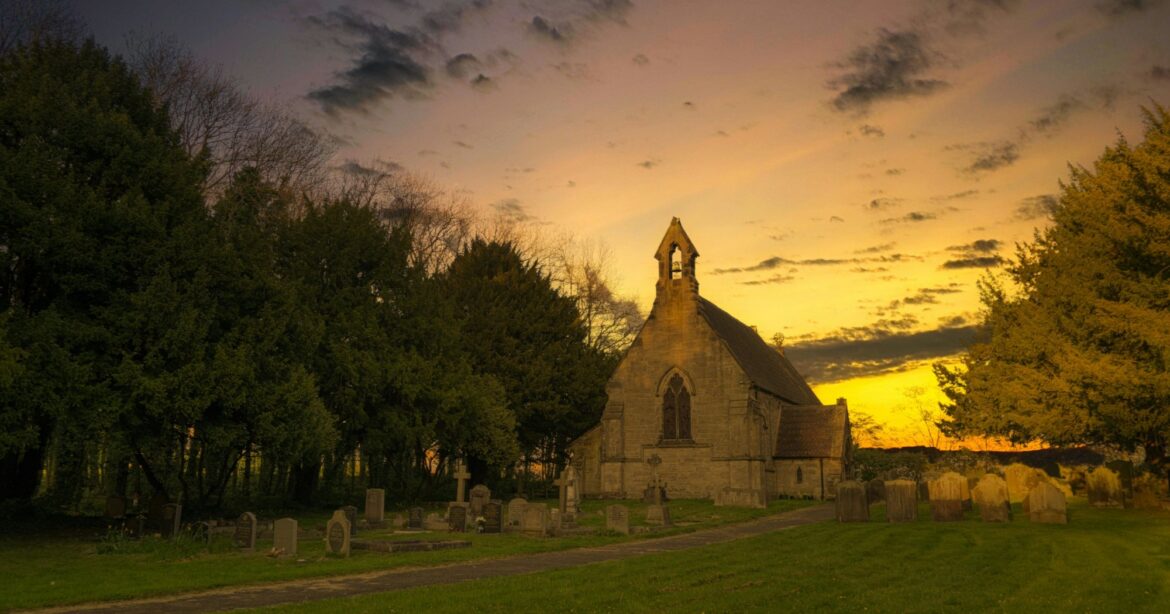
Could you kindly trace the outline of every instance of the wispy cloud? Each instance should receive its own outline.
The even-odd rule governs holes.
[[[928,221],[937,219],[937,214],[930,212],[912,211],[900,217],[882,219],[877,223],[887,225],[891,224],[908,223],[915,223]]]
[[[1100,0],[1094,5],[1100,13],[1108,17],[1115,18],[1121,18],[1135,13],[1139,13],[1155,7],[1161,4],[1161,0]]]
[[[1022,220],[1031,220],[1049,216],[1058,204],[1058,198],[1053,194],[1044,194],[1025,198],[1018,203],[1015,213],[1016,218]]]
[[[857,47],[835,66],[843,72],[829,81],[827,86],[838,93],[830,102],[837,111],[866,115],[875,102],[929,95],[947,87],[948,83],[940,79],[928,77],[927,73],[937,60],[937,54],[926,46],[921,33],[910,30],[894,31],[882,28],[877,31],[874,41]]]
[[[958,354],[976,340],[981,330],[974,326],[942,326],[934,330],[910,332],[919,323],[915,317],[908,316],[894,320],[880,320],[868,326],[842,329],[823,338],[798,342],[785,348],[785,355],[810,382],[820,383],[905,370],[928,360],[934,360]],[[963,321],[960,315],[957,322]]]

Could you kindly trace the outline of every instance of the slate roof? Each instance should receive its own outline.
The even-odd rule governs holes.
[[[774,458],[840,458],[844,456],[846,443],[845,432],[847,421],[847,411],[845,407],[835,405],[829,406],[814,405],[816,406],[785,406],[781,408],[776,447],[774,453]]]
[[[820,405],[820,401],[802,377],[785,357],[770,346],[752,329],[704,298],[699,297],[699,311],[722,340],[750,380],[758,387],[779,397],[783,400],[796,405]]]

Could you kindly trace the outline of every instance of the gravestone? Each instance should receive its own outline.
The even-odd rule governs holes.
[[[974,503],[978,509],[983,522],[1009,522],[1011,518],[1011,507],[1009,499],[1007,483],[1003,478],[993,474],[987,474],[981,478],[972,492]]]
[[[383,526],[385,519],[385,493],[384,489],[371,489],[366,489],[366,497],[364,514],[368,527],[379,527]]]
[[[1134,494],[1134,466],[1132,462],[1128,460],[1117,460],[1105,462],[1105,467],[1117,474],[1120,480],[1123,502],[1125,507],[1130,507]]]
[[[115,519],[125,517],[126,509],[126,499],[121,496],[115,495],[107,497],[105,506],[104,515],[107,519]]]
[[[866,482],[866,491],[867,499],[870,504],[876,503],[885,500],[885,484],[884,480],[875,478]]]
[[[392,525],[395,530],[403,529],[407,527],[407,519],[401,514],[395,514],[392,521]]]
[[[1007,484],[1010,502],[1015,503],[1024,501],[1031,489],[1043,480],[1036,469],[1018,463],[1014,463],[1004,468],[1004,477]]]
[[[619,504],[614,504],[606,507],[606,530],[620,533],[626,535],[630,535],[630,526],[629,511],[626,506]]]
[[[273,537],[274,535],[274,550],[281,556],[290,556],[294,557],[297,555],[298,537],[298,524],[296,520],[292,518],[282,518],[274,521]]]
[[[469,495],[469,513],[472,518],[476,518],[482,516],[484,507],[491,499],[491,492],[489,488],[484,485],[480,484],[471,488]]]
[[[570,528],[576,526],[576,515],[579,510],[579,491],[576,470],[571,465],[565,467],[560,476],[554,483],[558,486],[559,500],[557,521],[552,524],[558,528],[563,527]]]
[[[655,486],[654,484],[650,484],[643,490],[642,503],[652,504],[656,501],[668,501],[669,499],[664,486]]]
[[[655,502],[648,507],[646,515],[646,523],[664,526],[671,526],[671,519],[668,506],[663,503],[662,495],[664,490],[658,472],[657,468],[662,462],[661,458],[655,453],[646,461],[651,467],[653,484],[656,488],[654,490]]]
[[[870,517],[865,485],[855,481],[843,481],[838,484],[836,500],[836,515],[838,522],[868,522]]]
[[[236,547],[248,550],[254,550],[255,546],[257,530],[257,520],[255,515],[251,512],[244,512],[236,519],[233,541]]]
[[[1121,480],[1117,473],[1106,467],[1102,466],[1095,469],[1087,475],[1086,482],[1089,503],[1095,507],[1114,508],[1124,507],[1124,498]]]
[[[452,503],[448,508],[447,519],[447,527],[449,531],[456,532],[463,532],[467,530],[468,507],[464,505],[460,505]]]
[[[340,509],[335,511],[326,526],[325,538],[326,548],[326,553],[345,557],[349,556],[350,550],[351,528],[350,522],[345,511]]]
[[[345,515],[349,521],[350,525],[350,536],[357,535],[357,510],[356,506],[349,505],[351,506],[344,506],[340,509]]]
[[[208,522],[200,521],[191,525],[190,532],[192,539],[197,542],[205,544],[209,543],[210,539],[210,525]]]
[[[549,531],[549,511],[546,504],[537,504],[533,503],[525,506],[524,512],[521,523],[521,532],[527,535],[543,536],[547,536]]]
[[[520,527],[525,509],[528,504],[527,500],[522,497],[517,497],[508,502],[507,509],[507,518],[508,526],[513,527]]]
[[[1029,518],[1032,522],[1043,523],[1067,524],[1067,504],[1065,496],[1059,489],[1047,482],[1041,482],[1030,491],[1027,499]]]
[[[937,522],[958,521],[963,519],[963,496],[968,487],[966,478],[956,472],[948,472],[929,483],[929,498],[932,514],[932,519]]]
[[[407,527],[411,529],[422,529],[424,521],[424,510],[420,507],[413,507],[409,509]]]
[[[181,518],[182,508],[181,504],[167,503],[162,509],[160,532],[164,538],[171,538],[177,536],[181,525]]]
[[[458,503],[464,503],[465,482],[470,479],[470,476],[465,465],[461,459],[457,464],[453,476],[457,480],[456,501]]]
[[[893,480],[885,482],[884,487],[885,492],[887,520],[891,522],[913,522],[917,520],[918,508],[918,485],[912,480]]]
[[[482,516],[484,518],[483,533],[496,534],[502,532],[502,520],[503,508],[502,504],[497,501],[488,500],[490,501],[484,505]]]
[[[430,531],[440,531],[447,530],[449,527],[447,520],[443,518],[436,512],[432,512],[427,514],[423,522],[423,529]]]

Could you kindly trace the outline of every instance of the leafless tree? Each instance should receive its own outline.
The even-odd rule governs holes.
[[[312,190],[323,181],[328,172],[328,162],[336,149],[330,140],[314,131],[281,105],[261,102],[248,94],[234,79],[198,58],[174,38],[129,36],[127,42],[128,62],[149,89],[154,93],[159,104],[167,107],[172,123],[188,153],[193,156],[206,155],[211,165],[203,190],[212,201],[227,185],[235,174],[246,167],[255,167],[265,179],[276,185],[298,192]]]
[[[51,40],[79,41],[85,34],[85,25],[64,0],[0,0],[0,57],[23,45]]]

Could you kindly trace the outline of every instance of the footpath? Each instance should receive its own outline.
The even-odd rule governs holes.
[[[721,543],[828,520],[834,517],[833,505],[817,505],[737,524],[661,538],[644,539],[601,546],[492,559],[484,559],[431,567],[401,569],[238,587],[136,600],[106,602],[37,610],[43,614],[52,612],[148,614],[164,611],[170,614],[213,612],[307,602],[498,577],[542,572],[659,553],[677,551]]]

